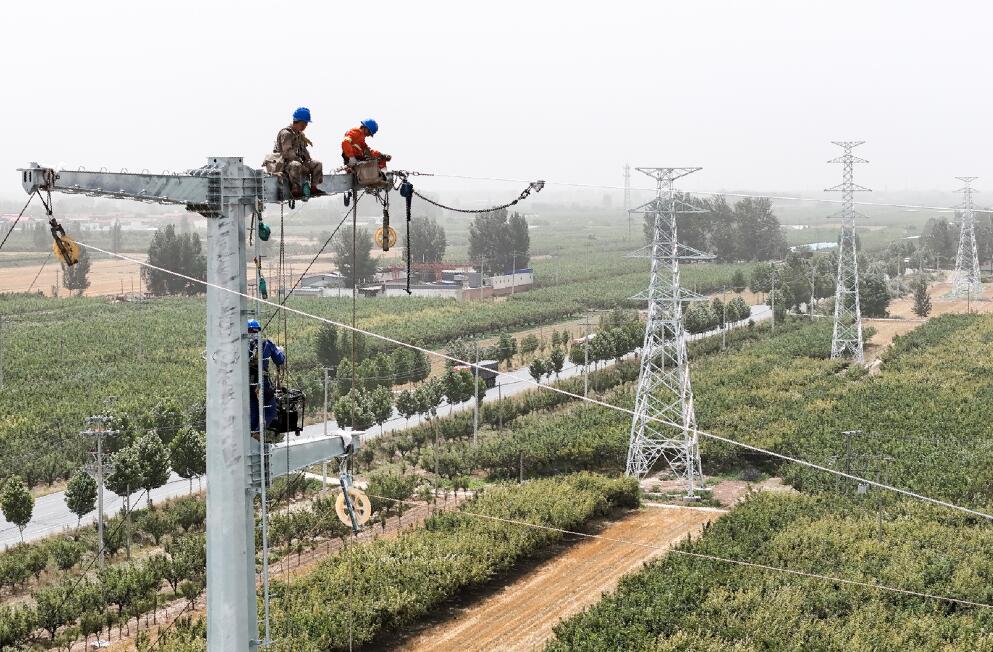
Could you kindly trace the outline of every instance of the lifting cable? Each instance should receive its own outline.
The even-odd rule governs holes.
[[[348,218],[349,215],[347,211],[346,213],[317,253],[308,264],[301,275],[297,278],[294,284],[289,291],[282,298],[279,303],[280,307],[285,306],[286,302],[306,276],[310,270],[332,241]],[[274,311],[265,324],[264,328],[268,326],[277,313]]]
[[[35,191],[30,194],[26,203],[23,207],[12,225],[0,243],[0,251],[8,239],[11,235],[33,199],[37,191]]]
[[[517,198],[507,203],[497,206],[481,209],[464,209],[448,206],[435,201],[417,192],[409,181],[408,177],[414,173],[402,171],[394,171],[393,174],[402,180],[401,188],[405,184],[409,187],[409,192],[421,199],[435,206],[443,209],[461,213],[472,214],[477,214],[493,212],[511,207],[523,200],[529,197],[532,192],[536,193],[541,191],[546,183],[542,180],[532,181],[520,194]]]

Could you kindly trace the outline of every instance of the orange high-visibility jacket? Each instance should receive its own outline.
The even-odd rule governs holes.
[[[382,157],[381,153],[368,147],[366,143],[366,137],[361,128],[357,127],[350,130],[346,133],[342,143],[342,155],[346,162],[351,157],[361,160]]]

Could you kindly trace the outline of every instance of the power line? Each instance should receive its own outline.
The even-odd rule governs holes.
[[[965,507],[908,490],[850,474],[812,462],[748,444],[694,428],[693,434],[789,462],[894,492],[917,500],[993,521],[993,514]],[[369,336],[380,340],[452,361],[462,366],[477,367],[474,363],[466,361],[413,344],[401,341],[394,338],[285,306],[231,289],[144,262],[134,261],[138,264],[183,278],[223,292],[239,296],[249,301],[255,301],[305,317]],[[583,396],[554,386],[542,384],[528,377],[524,377],[511,373],[503,374],[530,383],[538,387],[634,417],[634,411],[596,399]],[[115,254],[82,242],[76,242],[81,246],[128,260],[132,260],[120,254]],[[652,420],[667,426],[681,429],[683,425],[653,416]]]
[[[763,194],[716,191],[700,191],[680,190],[681,193],[691,195],[724,196],[744,198],[765,199],[776,201],[791,201],[838,204],[842,204],[844,200],[839,200],[824,198]],[[961,210],[960,207],[952,207],[882,202],[854,202],[859,206],[870,206],[888,208],[898,208],[911,211],[926,210],[946,212],[955,212]],[[444,178],[451,178],[469,180],[507,182],[512,183],[526,183],[525,180],[517,179],[440,174],[436,173],[423,175]],[[616,190],[626,190],[626,188],[618,186],[550,181],[546,180],[547,185],[584,188]],[[655,189],[647,188],[631,187],[630,191],[647,192],[655,192]],[[973,212],[993,213],[993,209],[977,209]]]

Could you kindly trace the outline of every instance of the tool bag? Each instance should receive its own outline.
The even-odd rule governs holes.
[[[305,397],[303,391],[282,387],[278,387],[275,392],[276,415],[268,429],[279,434],[292,432],[298,436],[302,431],[305,406]]]

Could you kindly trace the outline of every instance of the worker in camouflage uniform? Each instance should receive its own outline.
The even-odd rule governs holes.
[[[320,193],[318,187],[323,181],[323,170],[322,163],[311,158],[308,148],[313,143],[303,134],[311,120],[309,108],[301,107],[294,111],[292,124],[278,132],[272,153],[266,157],[263,165],[270,174],[285,174],[290,183],[293,197],[301,197]],[[305,190],[305,185],[309,187],[309,192]]]

